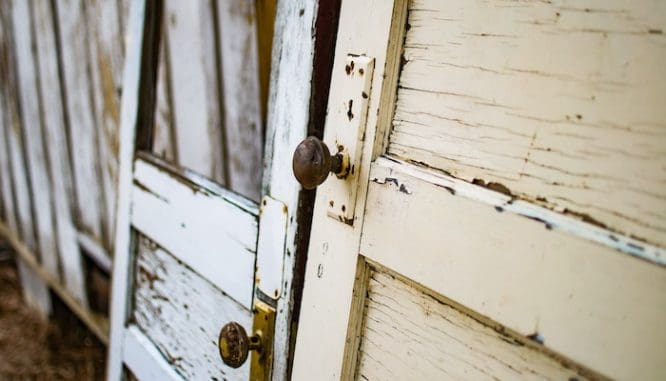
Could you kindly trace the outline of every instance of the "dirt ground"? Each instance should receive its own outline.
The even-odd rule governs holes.
[[[14,260],[7,248],[0,241],[0,381],[25,380],[103,380],[105,371],[105,347],[85,326],[57,297],[53,296],[53,314],[47,323],[25,305],[23,301]]]

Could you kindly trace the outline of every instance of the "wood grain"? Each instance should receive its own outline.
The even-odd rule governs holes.
[[[62,99],[62,92],[58,65],[57,44],[51,2],[33,1],[32,3],[35,31],[36,57],[40,78],[39,85],[46,157],[49,167],[54,219],[54,228],[63,283],[81,305],[87,306],[87,299],[83,267],[74,224],[70,199],[72,180],[69,152]]]
[[[163,27],[159,45],[160,43],[157,73],[157,78],[155,114],[155,119],[153,135],[153,143],[152,152],[164,160],[178,164],[178,157],[176,147],[176,135],[173,117],[173,103],[171,93],[170,72],[168,46],[168,36],[167,29]]]
[[[630,4],[622,1],[542,2],[511,4],[500,1],[485,2],[418,0],[411,2],[398,95],[388,153],[448,172],[456,177],[482,184],[496,183],[495,188],[598,225],[662,246],[666,245],[666,142],[666,78],[663,74],[663,63],[666,58],[666,6],[665,2],[648,0]]]
[[[203,179],[189,178],[180,174],[172,173],[157,165],[152,164],[140,159],[135,162],[135,179],[132,191],[132,223],[134,227],[169,251],[180,260],[242,305],[251,308],[253,291],[258,229],[258,210],[253,203],[221,188],[205,184]]]
[[[260,200],[263,141],[263,124],[262,119],[258,53],[257,48],[257,25],[255,7],[255,2],[243,0],[217,2],[219,39],[221,87],[223,105],[226,152],[228,163],[228,184],[229,188],[257,202]]]
[[[97,133],[89,72],[89,62],[85,10],[83,0],[65,0],[55,2],[58,18],[56,22],[61,38],[60,50],[66,111],[69,134],[76,204],[77,228],[101,240],[103,230],[102,225],[104,204],[103,199],[103,191],[99,169],[99,162]]]
[[[211,1],[184,2],[177,0],[166,0],[165,26],[168,36],[168,46],[169,76],[171,83],[173,108],[172,113],[176,131],[176,143],[179,165],[191,169],[224,185],[228,184],[227,164],[223,149],[224,144],[219,95],[215,49],[215,40]]]
[[[543,337],[545,346],[588,368],[610,377],[622,379],[664,379],[666,370],[661,364],[666,354],[666,330],[660,311],[666,309],[666,273],[663,266],[622,253],[610,247],[549,226],[548,222],[525,217],[479,200],[495,193],[458,179],[454,184],[437,181],[438,177],[450,177],[424,170],[412,172],[413,166],[406,164],[387,165],[390,160],[382,159],[373,164],[366,203],[366,212],[359,252],[367,258],[524,336],[538,334]],[[475,190],[478,197],[474,200],[464,186]]]
[[[21,125],[21,132],[23,136],[23,146],[26,163],[25,169],[29,179],[32,204],[32,221],[37,241],[37,248],[36,252],[41,262],[54,276],[59,277],[57,249],[55,232],[53,226],[52,194],[47,163],[47,154],[43,140],[41,110],[39,101],[38,76],[36,61],[33,48],[34,38],[30,5],[27,1],[14,3],[12,10],[12,15],[15,41],[14,50],[18,80],[18,93],[14,94],[20,107]]]
[[[123,32],[119,24],[120,20],[118,13],[118,0],[86,0],[85,7],[91,84],[95,126],[97,131],[96,136],[96,159],[99,173],[98,177],[102,191],[102,198],[103,218],[102,222],[104,246],[112,253],[115,221],[116,190],[118,167],[120,98],[122,90],[122,72],[124,60],[122,41]]]
[[[569,369],[555,359],[523,343],[509,335],[484,324],[443,301],[434,298],[416,287],[381,270],[373,270],[369,278],[356,379],[367,380],[496,380],[508,379],[535,380],[584,380],[588,378],[573,369]]]
[[[24,148],[18,100],[16,96],[18,89],[15,57],[12,53],[14,48],[12,13],[12,2],[0,2],[0,56],[0,112],[1,122],[4,126],[6,142],[8,146],[8,150],[13,188],[13,198],[16,215],[17,228],[16,235],[22,239],[32,253],[37,249],[34,227],[32,221],[30,186],[25,161]],[[49,315],[51,308],[51,302],[47,286],[29,266],[24,260],[19,260],[17,264],[23,290],[23,294],[27,303],[33,307],[44,317]]]
[[[135,275],[136,287],[134,297],[134,308],[133,317],[137,324],[160,350],[168,363],[186,379],[249,379],[249,360],[240,369],[233,369],[224,365],[220,358],[217,342],[220,329],[228,322],[234,321],[244,326],[247,331],[251,331],[252,324],[250,311],[235,302],[214,286],[175,258],[145,238],[139,238]]]

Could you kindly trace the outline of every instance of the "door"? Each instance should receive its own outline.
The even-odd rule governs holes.
[[[259,67],[257,43],[261,37],[271,41],[271,35],[257,37],[257,16],[254,2],[171,1],[157,2],[133,1],[130,9],[128,57],[124,75],[127,94],[122,99],[121,172],[118,226],[131,227],[120,229],[115,241],[118,249],[114,266],[113,313],[108,378],[114,380],[129,376],[142,380],[214,379],[247,380],[269,380],[273,359],[273,343],[277,301],[282,291],[282,257],[288,218],[286,205],[270,197],[261,198],[263,131],[262,99],[259,72],[269,67]]]
[[[666,311],[665,230],[666,224],[666,111],[666,81],[661,64],[666,58],[666,7],[659,1],[643,1],[626,6],[622,1],[536,2],[406,0],[365,2],[343,0],[324,140],[327,150],[314,140],[300,146],[295,155],[294,170],[304,184],[318,186],[293,371],[295,380],[594,379],[665,379],[666,331],[662,312]],[[327,157],[333,152],[331,160],[299,161],[305,157]]]

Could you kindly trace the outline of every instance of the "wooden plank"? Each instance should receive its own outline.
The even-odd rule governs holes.
[[[91,259],[104,271],[110,274],[112,267],[112,258],[104,246],[93,237],[89,236],[84,232],[78,232],[77,237],[78,244],[87,256]]]
[[[463,379],[486,380],[511,379],[536,380],[551,379],[569,380],[573,379],[582,380],[589,378],[574,369],[570,369],[564,364],[504,332],[499,331],[456,309],[449,301],[436,299],[405,281],[379,269],[371,272],[367,294],[357,372],[357,379],[368,380],[459,380]]]
[[[349,321],[348,311],[351,307],[359,244],[363,219],[358,218],[351,227],[327,216],[328,203],[332,198],[331,187],[325,182],[317,190],[310,242],[303,294],[294,360],[293,380],[325,379],[329,380],[340,379],[344,363]],[[335,77],[346,74],[345,63],[348,54],[364,54],[375,59],[372,94],[382,94],[385,86],[392,87],[382,79],[399,63],[399,53],[386,48],[391,36],[400,35],[400,28],[404,28],[404,17],[407,1],[390,1],[364,2],[345,0],[341,4],[340,21],[328,106],[329,111],[347,98],[346,90]],[[359,179],[355,215],[361,217],[365,209],[366,187],[376,131],[373,127],[377,125],[381,96],[371,96],[369,105],[365,141],[371,144],[364,144]],[[323,139],[333,146],[337,127],[327,124]],[[322,335],[321,320],[326,318],[326,334]],[[357,22],[363,14],[363,22]]]
[[[659,379],[665,377],[662,360],[666,354],[666,333],[660,311],[666,310],[666,272],[663,267],[618,252],[610,248],[549,227],[547,222],[535,221],[465,197],[454,186],[448,190],[428,177],[420,178],[395,167],[374,165],[366,205],[366,213],[360,250],[363,255],[525,336],[537,334],[544,338],[547,347],[605,375],[622,379]]]
[[[119,161],[117,210],[111,298],[111,320],[106,379],[111,380],[120,380],[123,374],[123,364],[126,321],[130,314],[128,305],[131,301],[129,295],[132,279],[132,260],[133,256],[131,239],[130,216],[132,184],[132,171],[135,148],[136,125],[139,119],[139,112],[142,77],[142,60],[144,49],[144,30],[148,31],[147,35],[151,36],[150,31],[155,29],[155,25],[150,25],[150,14],[145,11],[154,11],[145,0],[132,0],[126,27],[126,51],[122,85],[123,93],[121,100],[121,121]],[[143,78],[147,77],[144,71]]]
[[[76,234],[74,223],[72,219],[69,192],[71,188],[71,176],[68,146],[62,102],[62,97],[57,54],[57,43],[55,37],[51,4],[43,1],[32,1],[35,31],[36,55],[40,79],[39,85],[46,154],[49,163],[51,191],[55,224],[55,236],[57,244],[57,252],[65,286],[82,305],[87,306],[87,298],[84,275]]]
[[[134,227],[156,242],[244,306],[251,309],[254,281],[254,267],[256,256],[258,225],[257,220],[258,212],[254,204],[221,188],[215,189],[167,171],[140,159],[135,162],[135,178],[132,197],[132,223]]]
[[[247,307],[241,306],[190,268],[186,267],[175,257],[164,251],[154,243],[142,237],[138,239],[135,276],[134,309],[133,316],[137,326],[143,330],[164,356],[167,362],[186,379],[249,379],[249,361],[237,369],[227,367],[221,360],[217,343],[220,330],[226,323],[234,321],[244,326],[247,331],[251,333],[252,323],[252,315]]]
[[[647,0],[628,7],[623,1],[582,1],[572,5],[562,1],[511,6],[499,1],[481,4],[462,1],[419,0],[410,3],[409,28],[405,40],[404,63],[388,153],[446,171],[456,177],[472,182],[491,183],[516,196],[653,244],[666,246],[666,157],[664,149],[666,145],[666,81],[661,64],[666,58],[666,3]]]
[[[54,3],[58,18],[55,25],[59,28],[63,82],[65,93],[66,112],[69,134],[76,204],[77,227],[96,237],[102,238],[103,200],[97,148],[98,142],[96,134],[97,130],[94,117],[89,70],[89,60],[87,42],[88,35],[87,31],[83,0],[67,0]]]
[[[10,162],[9,129],[11,128],[10,121],[7,115],[3,89],[0,87],[0,94],[4,99],[0,99],[0,187],[0,197],[2,198],[3,210],[2,220],[11,232],[18,234],[20,230],[18,226],[16,211],[16,207],[14,199],[14,188],[11,164]],[[2,28],[0,28],[0,43],[3,39]],[[1,73],[0,78],[4,79]]]
[[[32,219],[29,178],[26,170],[23,139],[19,115],[17,74],[15,56],[11,53],[15,51],[12,26],[12,3],[3,1],[0,5],[0,11],[2,36],[0,40],[2,44],[2,56],[0,72],[3,79],[0,83],[2,94],[0,101],[0,107],[6,129],[11,167],[11,175],[14,188],[14,197],[18,227],[17,232],[31,250],[35,250],[37,246]],[[25,301],[45,318],[51,312],[51,302],[47,286],[28,266],[24,260],[19,260],[17,264],[20,276]]]
[[[312,90],[311,80],[314,55],[314,45],[312,29],[317,17],[316,5],[313,1],[303,3],[280,1],[277,5],[273,43],[268,106],[267,128],[264,153],[265,169],[263,176],[263,193],[285,204],[288,210],[288,219],[283,256],[282,294],[278,300],[273,353],[273,380],[279,381],[291,379],[290,375],[293,358],[293,344],[287,345],[291,339],[295,304],[294,277],[297,261],[296,255],[299,241],[296,237],[301,221],[299,214],[301,187],[293,176],[290,166],[283,164],[291,162],[293,150],[299,142],[307,136]],[[308,249],[301,247],[303,254]]]
[[[257,32],[255,3],[243,0],[217,2],[221,68],[224,120],[228,175],[228,188],[258,202],[260,198],[263,142],[263,125],[261,111],[261,102],[259,71],[259,61],[257,49]]]
[[[146,335],[139,330],[136,326],[132,325],[124,333],[123,346],[125,349],[123,360],[129,368],[137,380],[165,380],[174,381],[183,380],[182,376],[177,373],[174,369],[170,367],[163,356]]]
[[[29,2],[24,1],[13,4],[12,14],[15,42],[15,50],[18,80],[18,102],[20,106],[22,131],[24,139],[24,146],[26,157],[26,170],[29,176],[32,200],[33,220],[38,247],[37,252],[41,262],[54,276],[59,277],[56,239],[52,223],[53,217],[51,194],[52,194],[47,165],[47,154],[44,147],[38,85],[39,80],[36,65],[36,57],[33,53],[33,46],[35,42],[31,24],[32,20]]]
[[[170,73],[168,55],[167,51],[168,47],[167,39],[168,39],[167,29],[163,28],[161,32],[158,65],[155,117],[152,152],[161,158],[169,162],[178,163],[178,157],[176,149],[176,136],[175,127],[173,121],[173,106],[171,94]]]
[[[97,131],[97,154],[95,158],[98,162],[99,178],[103,203],[102,212],[103,218],[102,223],[104,243],[107,248],[112,251],[114,233],[119,141],[119,125],[120,103],[123,60],[122,30],[119,24],[118,6],[117,1],[86,0],[85,5],[85,11],[91,79],[92,98],[94,109],[94,120]]]
[[[198,172],[222,184],[227,184],[226,157],[223,149],[225,142],[222,135],[223,131],[221,118],[215,49],[215,39],[211,4],[209,0],[190,3],[176,0],[167,0],[165,25],[169,37],[167,50],[169,54],[171,87],[173,99],[173,114],[176,131],[178,159],[180,165]]]

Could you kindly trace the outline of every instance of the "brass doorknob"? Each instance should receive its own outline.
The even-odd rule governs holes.
[[[261,331],[250,337],[249,338],[243,326],[235,322],[230,322],[223,327],[220,332],[218,344],[220,355],[225,364],[233,368],[238,368],[244,364],[248,357],[249,351],[256,350],[260,352],[262,347],[261,342]]]
[[[339,178],[343,178],[347,175],[349,159],[346,154],[341,152],[331,155],[329,150],[325,143],[316,137],[310,136],[301,142],[296,148],[293,157],[292,165],[294,174],[299,183],[306,189],[313,189],[324,182],[327,178],[329,173],[333,173]]]

